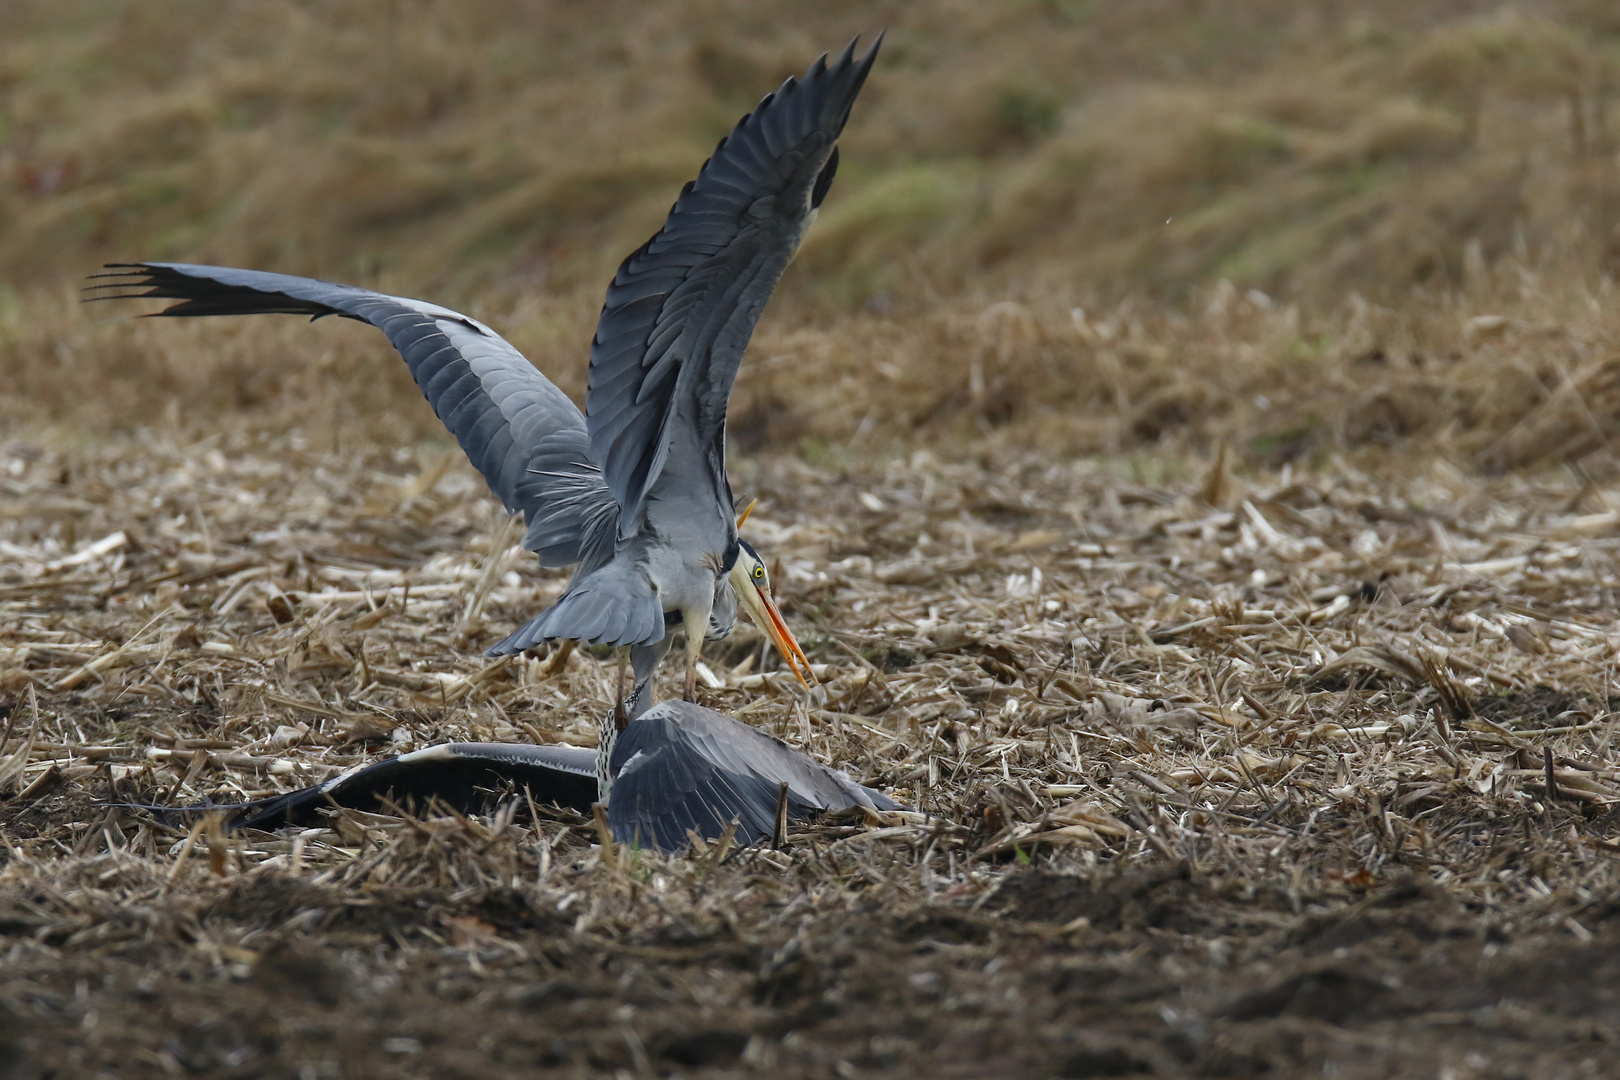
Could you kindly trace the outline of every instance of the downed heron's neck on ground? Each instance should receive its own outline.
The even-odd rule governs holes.
[[[620,709],[616,707],[607,711],[600,725],[597,763],[598,801],[604,804],[608,802],[613,782],[610,764],[615,746],[621,733],[620,720]],[[621,703],[624,716],[628,723],[632,723],[652,707],[654,694],[653,681],[650,676],[638,682],[633,690]]]

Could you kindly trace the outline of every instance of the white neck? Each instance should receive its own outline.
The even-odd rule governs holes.
[[[597,759],[598,801],[604,804],[608,804],[614,778],[610,766],[612,755],[620,734],[617,715],[617,709],[607,711],[599,727],[599,747]],[[624,713],[632,723],[649,709],[653,703],[654,692],[651,677],[636,686],[623,703]]]

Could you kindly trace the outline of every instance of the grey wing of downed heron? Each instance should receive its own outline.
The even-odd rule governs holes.
[[[523,544],[549,566],[595,565],[611,556],[619,509],[591,455],[585,420],[576,405],[507,342],[477,320],[434,304],[301,277],[223,267],[175,263],[110,264],[96,299],[158,298],[182,301],[155,314],[171,317],[285,313],[322,317],[333,314],[379,327],[403,357],[423,394],[509,513],[524,513],[528,529]]]
[[[348,770],[320,784],[248,803],[207,805],[183,808],[153,807],[166,813],[209,810],[227,811],[230,827],[272,830],[293,825],[318,824],[320,810],[337,807],[387,813],[394,806],[418,811],[435,802],[458,812],[480,812],[489,806],[492,793],[506,786],[525,793],[537,805],[554,805],[589,814],[598,794],[597,750],[564,745],[449,743],[434,746]]]
[[[891,799],[796,751],[771,735],[704,707],[672,699],[652,707],[626,729],[615,744],[609,768],[614,777],[607,811],[615,839],[675,853],[689,846],[691,832],[706,840],[717,839],[735,821],[735,841],[745,845],[769,840],[773,835],[782,782],[787,784],[787,817],[798,821],[817,812],[857,806],[881,810],[899,808]]]
[[[638,531],[648,497],[666,471],[677,475],[682,494],[722,500],[730,511],[724,456],[725,409],[743,352],[773,288],[793,256],[836,170],[836,142],[881,45],[881,34],[864,56],[856,58],[854,40],[830,66],[825,55],[800,80],[790,79],[739,122],[680,195],[659,232],[623,262],[609,288],[591,350],[587,412],[591,448],[622,511],[618,528],[624,536]]]

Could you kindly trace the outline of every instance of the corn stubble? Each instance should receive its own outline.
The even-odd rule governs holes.
[[[238,5],[41,6],[6,12],[0,251],[18,275],[0,294],[0,705],[0,1058],[16,1072],[406,1074],[963,1075],[1566,1075],[1598,1060],[1613,1017],[1619,799],[1613,586],[1620,503],[1609,438],[1620,409],[1612,278],[1614,33],[1604,6],[1557,5],[1541,16],[1371,3],[1360,22],[1329,5],[919,5],[768,20],[725,2],[660,5],[624,34],[574,4]],[[509,797],[484,814],[343,812],[307,831],[231,835],[211,816],[170,826],[115,802],[249,798],[306,785],[378,756],[451,739],[591,742],[613,686],[611,663],[586,651],[489,663],[478,651],[561,589],[562,575],[535,570],[396,360],[365,328],[284,320],[96,323],[75,301],[75,278],[104,257],[183,257],[321,274],[470,306],[575,394],[605,275],[656,223],[674,187],[760,89],[879,14],[894,28],[824,216],[752,347],[732,404],[735,487],[762,500],[748,527],[826,692],[804,700],[750,628],[706,650],[708,701],[892,792],[915,812],[820,820],[755,851],[718,841],[680,860],[601,842],[594,821]]]
[[[1011,458],[992,470],[931,457],[834,473],[783,460],[743,470],[763,501],[750,522],[827,692],[805,702],[750,630],[709,651],[710,701],[890,790],[916,810],[790,828],[780,849],[738,852],[722,839],[681,860],[599,843],[593,822],[516,798],[471,818],[430,807],[335,814],[324,826],[281,835],[223,833],[212,818],[170,827],[110,801],[243,799],[307,784],[374,757],[446,739],[590,742],[612,689],[611,662],[580,653],[489,664],[475,650],[560,587],[561,577],[509,561],[510,537],[463,466],[282,448],[274,456],[151,440],[95,452],[13,454],[0,601],[0,681],[7,689],[4,910],[11,1045],[33,1061],[92,1010],[100,1019],[78,1052],[88,1066],[140,1048],[203,1068],[322,1055],[347,1069],[379,1067],[412,1038],[424,1064],[466,1059],[465,1010],[478,1010],[480,1069],[633,1063],[617,1009],[637,1003],[632,1029],[655,1065],[766,1063],[813,1071],[817,1062],[984,1057],[1008,1031],[1029,1068],[1118,1053],[1168,1072],[1231,1059],[1291,1067],[1328,1057],[1370,1069],[1443,1060],[1452,1034],[1375,1046],[1343,1036],[1512,998],[1541,1025],[1578,1026],[1559,989],[1520,976],[1607,940],[1620,784],[1610,672],[1619,639],[1610,592],[1618,490],[1572,480],[1493,479],[1417,462],[1371,475],[1352,466],[1144,479],[1123,468]],[[1168,1049],[1133,1016],[1173,1008],[1180,1040]],[[1515,1028],[1489,1035],[1504,1061],[1541,1051]],[[224,1008],[238,1034],[208,1038],[193,1020]],[[150,1030],[136,1020],[156,993],[174,1020]],[[1146,980],[1129,1001],[1074,987]],[[1290,1051],[1278,1035],[1303,1022],[1323,1041]]]

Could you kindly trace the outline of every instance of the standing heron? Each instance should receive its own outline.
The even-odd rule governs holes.
[[[881,45],[881,34],[864,56],[856,57],[854,40],[831,65],[823,55],[800,80],[791,78],[739,122],[681,193],[659,233],[624,260],[609,287],[591,347],[586,414],[509,344],[477,320],[436,305],[317,280],[232,268],[157,262],[109,264],[101,299],[152,297],[182,301],[153,314],[176,317],[277,313],[346,317],[376,325],[402,355],[427,399],[509,513],[526,515],[525,545],[546,566],[577,566],[561,598],[488,651],[507,655],[553,639],[628,647],[639,679],[652,654],[667,651],[666,634],[679,625],[686,633],[685,698],[694,700],[697,662],[704,637],[725,627],[738,597],[803,682],[810,666],[772,601],[763,566],[745,570],[725,461],[725,420],[733,380],[758,318],[829,191],[838,163],[837,141]]]

